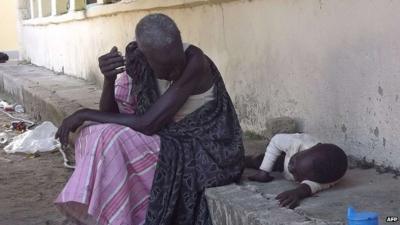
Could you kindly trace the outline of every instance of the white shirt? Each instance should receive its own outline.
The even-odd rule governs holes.
[[[195,111],[210,101],[214,100],[215,96],[213,91],[215,86],[215,83],[210,89],[203,93],[195,95],[190,95],[186,101],[183,105],[174,116],[174,121],[179,121],[191,113]],[[157,79],[158,87],[161,95],[165,93],[172,84],[172,82],[167,80]],[[190,44],[184,43],[183,44],[184,50],[186,51],[190,46]]]
[[[314,146],[320,142],[314,137],[308,134],[300,133],[294,134],[278,134],[273,137],[270,142],[266,149],[265,156],[261,165],[259,169],[268,172],[272,172],[273,167],[275,162],[282,152],[286,153],[284,161],[284,169],[283,174],[286,179],[290,180],[294,180],[293,175],[289,172],[288,168],[288,164],[290,159],[293,155],[297,153],[308,149]],[[308,180],[300,182],[309,186],[313,194],[331,187],[339,181],[323,184]]]
[[[181,120],[185,117],[191,113],[195,111],[210,101],[214,100],[215,96],[213,91],[215,86],[215,83],[210,89],[203,93],[194,95],[190,95],[188,98],[178,111],[174,116],[174,121],[176,122]],[[158,85],[160,92],[161,95],[165,93],[167,91],[171,84],[171,82],[165,80],[157,79]]]

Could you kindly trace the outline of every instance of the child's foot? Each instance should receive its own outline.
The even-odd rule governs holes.
[[[259,169],[260,166],[263,160],[264,156],[264,154],[260,154],[255,156],[254,155],[248,156],[245,157],[245,167],[248,168]]]
[[[268,174],[270,173],[260,170],[258,170],[256,174],[252,176],[249,176],[248,179],[252,181],[265,182],[269,182],[273,180],[274,179],[273,177]]]

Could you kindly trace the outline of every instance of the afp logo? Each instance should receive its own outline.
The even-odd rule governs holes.
[[[394,222],[392,223],[397,222],[399,221],[399,218],[396,216],[390,216],[386,217],[386,222]]]

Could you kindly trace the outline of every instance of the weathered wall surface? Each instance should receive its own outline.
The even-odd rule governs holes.
[[[295,117],[300,123],[300,129],[315,135],[325,142],[332,142],[341,146],[350,154],[396,168],[400,168],[400,125],[400,31],[398,27],[400,2],[388,0],[359,0],[337,1],[313,0],[302,1],[290,0],[260,0],[246,1],[242,0],[224,3],[144,11],[129,12],[79,21],[39,26],[24,25],[22,35],[24,57],[33,63],[100,83],[101,77],[97,68],[97,57],[116,45],[121,49],[133,38],[134,27],[140,18],[150,12],[162,12],[174,18],[181,29],[184,39],[201,47],[216,63],[223,74],[227,87],[236,106],[244,129],[262,132],[267,118],[285,116]]]

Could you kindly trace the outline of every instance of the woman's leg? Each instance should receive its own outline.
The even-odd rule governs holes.
[[[145,219],[151,187],[159,152],[160,144],[160,140],[158,136],[146,136],[127,127],[114,124],[99,124],[83,128],[75,144],[76,169],[68,182],[56,201],[56,203],[63,212],[83,223],[90,224],[94,223],[120,225],[142,224]]]

